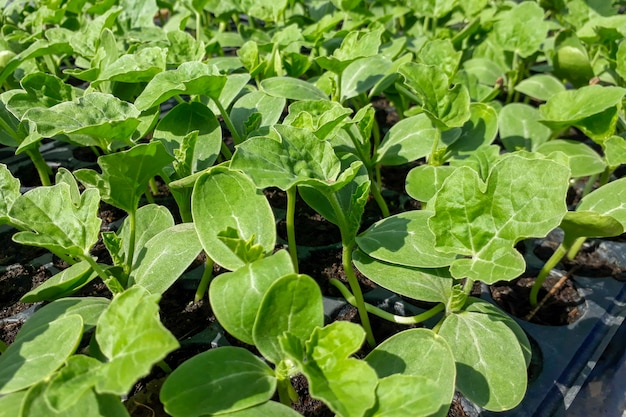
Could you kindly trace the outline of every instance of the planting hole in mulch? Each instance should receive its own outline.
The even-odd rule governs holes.
[[[574,323],[582,316],[585,303],[584,299],[578,292],[574,283],[571,279],[567,279],[560,288],[544,302],[529,321],[536,324],[555,326],[560,326]],[[535,277],[523,277],[510,281],[498,282],[490,286],[491,298],[503,309],[512,315],[521,319],[526,319],[533,309],[529,302],[530,293]],[[538,296],[539,303],[562,277],[551,274],[544,282]]]

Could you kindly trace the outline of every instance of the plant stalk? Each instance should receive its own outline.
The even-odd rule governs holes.
[[[129,211],[128,216],[129,236],[128,251],[124,268],[124,273],[127,278],[130,274],[133,264],[135,247],[136,235],[136,211],[134,210],[130,212]]]
[[[237,145],[243,142],[243,139],[239,135],[235,127],[225,109],[222,105],[218,99],[214,99],[214,102],[218,108],[222,117],[230,132],[233,139],[234,144]]]
[[[529,302],[532,307],[536,307],[538,302],[537,297],[538,297],[538,293],[543,283],[551,271],[560,261],[568,252],[569,248],[562,243],[561,243],[557,248],[550,258],[546,262],[540,271],[531,289],[529,297]]]
[[[368,303],[364,303],[368,312],[386,320],[395,323],[409,325],[421,323],[433,317],[439,313],[444,311],[445,305],[441,303],[424,312],[414,316],[401,316],[390,313]],[[355,298],[347,287],[340,281],[334,278],[331,278],[330,283],[338,289],[347,302],[356,307],[356,302]]]
[[[279,396],[279,400],[283,405],[291,406],[292,402],[298,402],[299,397],[292,384],[289,378],[277,378],[277,389]]]
[[[89,263],[92,268],[98,275],[103,281],[107,287],[112,293],[114,296],[123,292],[124,288],[116,278],[106,273],[94,259],[94,258],[89,255],[85,255],[83,258]]]
[[[575,271],[580,268],[580,266],[576,266],[566,273],[563,277],[562,276],[559,280],[549,291],[542,299],[532,310],[532,311],[525,316],[523,320],[529,321],[533,318],[542,306],[546,303],[548,299],[556,294],[556,293],[564,284]]]
[[[29,157],[32,161],[39,175],[41,182],[43,186],[50,186],[51,184],[50,177],[52,172],[41,154],[38,149],[30,149],[25,151]]]
[[[295,273],[298,273],[298,259],[296,238],[295,231],[295,214],[296,198],[297,188],[294,185],[286,190],[287,196],[287,203],[286,224],[288,243],[288,247]]]
[[[212,258],[207,256],[205,263],[205,268],[199,284],[196,291],[194,298],[194,303],[196,303],[203,299],[204,295],[206,294],[210,283],[213,277],[213,270],[214,262]]]

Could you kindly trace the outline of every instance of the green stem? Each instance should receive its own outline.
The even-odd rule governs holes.
[[[421,323],[444,311],[445,305],[441,303],[422,313],[414,316],[401,316],[390,313],[368,303],[364,303],[368,312],[386,320],[395,323],[409,325]],[[339,280],[332,278],[329,282],[338,289],[347,302],[356,307],[356,302],[355,298],[347,287]]]
[[[231,160],[232,158],[232,153],[231,151],[226,144],[227,143],[222,142],[221,147],[221,153],[224,159],[227,160]]]
[[[124,273],[126,277],[130,276],[131,268],[132,270],[134,256],[136,235],[136,211],[134,210],[128,213],[129,240],[128,245],[128,251],[125,262],[124,269]]]
[[[437,153],[437,149],[438,149],[441,136],[441,132],[438,127],[437,129],[435,126],[435,136],[431,150],[430,154],[427,158],[427,162],[429,165],[433,165],[437,166],[441,165],[441,161],[437,160],[440,159],[436,157]]]
[[[94,259],[94,258],[89,255],[85,255],[83,258],[89,263],[92,268],[98,275],[103,281],[109,290],[115,295],[122,293],[124,290],[123,286],[120,283],[116,278],[106,273]]]
[[[151,193],[154,195],[158,194],[159,192],[155,177],[151,177],[149,181],[149,185]]]
[[[39,175],[41,182],[43,186],[51,186],[50,175],[53,173],[41,154],[38,149],[30,149],[25,151],[32,161]]]
[[[195,11],[195,16],[196,36],[196,41],[200,42],[201,40],[201,27],[202,29],[201,22],[201,17],[199,13],[200,12]]]
[[[199,284],[196,291],[194,299],[194,303],[200,302],[204,296],[207,292],[210,283],[213,277],[213,270],[214,262],[211,258],[207,256],[205,263],[204,271]]]
[[[289,378],[277,378],[277,390],[279,394],[279,400],[283,405],[291,406],[292,402],[298,402],[299,397],[292,384]]]
[[[287,204],[286,223],[289,253],[291,257],[295,272],[298,273],[298,262],[297,247],[295,231],[295,214],[296,198],[297,188],[293,186],[287,189]]]
[[[422,105],[422,100],[415,94],[403,86],[397,83],[395,87],[398,93],[402,96],[408,99],[417,105]],[[403,111],[402,114],[404,113]]]
[[[531,306],[535,307],[538,301],[537,299],[540,288],[552,269],[554,268],[567,253],[569,249],[566,245],[560,244],[552,255],[544,265],[540,271],[531,289],[529,300]]]
[[[242,139],[239,135],[232,121],[226,111],[218,99],[214,99],[214,102],[218,108],[222,117],[224,121],[231,133],[235,145],[242,143]]]
[[[594,185],[598,178],[598,174],[594,174],[589,177],[589,178],[585,184],[585,185],[582,192],[582,197],[583,197],[590,193],[593,189]]]
[[[586,237],[579,237],[579,238],[575,240],[573,244],[570,247],[567,253],[567,259],[572,260],[576,257],[582,246],[587,239]]]
[[[390,217],[390,212],[386,202],[382,196],[381,189],[376,179],[370,178],[371,186],[371,191],[374,198],[378,205],[381,210],[383,217]]]
[[[463,289],[464,293],[469,295],[473,288],[475,280],[468,278],[467,277],[463,287]]]
[[[172,369],[171,368],[164,360],[161,360],[155,364],[168,375],[172,373]]]

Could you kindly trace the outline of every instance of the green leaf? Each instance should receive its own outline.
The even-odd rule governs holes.
[[[622,178],[606,184],[584,197],[578,206],[576,211],[592,211],[603,215],[610,216],[617,220],[626,228],[626,178]]]
[[[174,226],[174,219],[171,213],[166,207],[154,204],[148,204],[141,207],[136,211],[135,228],[135,243],[134,254],[132,263],[133,269],[137,266],[137,262],[140,255],[143,255],[142,249],[144,248],[148,241],[158,234]],[[130,231],[129,220],[127,216],[117,233],[122,243],[121,250],[117,253],[121,259],[125,259],[127,253],[129,253]]]
[[[129,285],[138,284],[153,294],[162,294],[180,277],[196,258],[202,250],[194,225],[190,223],[183,223],[166,229],[150,239],[139,251],[135,265],[130,276]]]
[[[314,85],[311,83],[297,78],[287,77],[273,77],[262,80],[260,84],[262,90],[271,96],[293,100],[326,100],[328,99],[327,95]]]
[[[580,237],[590,238],[618,236],[624,232],[624,226],[616,219],[608,215],[604,215],[593,211],[583,210],[567,212],[559,227],[565,232],[564,242],[573,242]]]
[[[505,51],[509,51],[517,53],[520,57],[524,58],[528,57],[539,50],[546,37],[548,29],[548,25],[544,18],[544,11],[538,4],[531,2],[523,2],[500,14],[496,23],[494,24],[493,31],[496,41]]]
[[[89,252],[93,245],[97,242],[101,221],[97,216],[100,198],[97,190],[85,190],[81,196],[80,205],[73,205],[69,184],[61,183],[53,186],[33,188],[15,201],[10,211],[10,216],[28,227],[31,231],[22,231],[13,235],[13,240],[22,244],[44,247],[55,253],[62,253],[79,257],[90,256]]]
[[[104,81],[115,81],[129,83],[148,82],[155,76],[166,69],[166,50],[159,47],[147,47],[132,54],[127,54],[123,55],[103,68],[94,83],[98,83]]]
[[[120,145],[132,145],[130,139],[140,122],[139,118],[140,112],[134,106],[111,95],[97,92],[86,93],[76,101],[67,101],[48,108],[32,108],[24,114],[24,119],[32,123],[31,132],[24,142],[18,147],[18,152],[26,147],[43,139],[64,134],[86,136],[87,138],[83,145],[94,145],[109,151]]]
[[[303,347],[299,338],[287,334],[281,340],[281,348],[297,366],[307,378],[309,382],[309,391],[312,397],[324,401],[332,411],[344,417],[350,417],[363,416],[365,411],[372,407],[375,401],[374,394],[378,379],[374,370],[366,362],[348,356],[356,352],[364,341],[365,333],[361,326],[353,323],[342,321],[336,321],[329,325],[315,330],[310,338]]]
[[[369,279],[377,284],[398,294],[418,300],[430,302],[446,302],[450,298],[452,283],[451,276],[446,268],[421,268],[409,267],[380,261],[368,256],[358,248],[353,255],[353,261],[358,270]]]
[[[72,315],[79,315],[82,319],[84,332],[88,332],[95,327],[100,316],[110,303],[108,299],[100,297],[78,297],[76,298],[65,298],[56,300],[42,307],[26,321],[22,327],[21,332],[25,334],[33,330],[47,326],[50,322]]]
[[[302,415],[300,414],[290,407],[274,401],[269,401],[258,405],[234,412],[228,413],[228,417],[258,417],[262,416],[283,417],[298,417]]]
[[[277,124],[274,128],[280,136],[280,141],[267,137],[254,137],[237,146],[231,161],[230,168],[236,170],[241,170],[249,174],[258,188],[266,188],[272,186],[285,190],[299,184],[306,184],[313,185],[319,183],[323,184],[335,182],[340,172],[341,164],[334,152],[330,143],[320,140],[308,130]]]
[[[26,390],[24,390],[1,396],[0,398],[0,417],[10,417],[21,416],[22,404],[26,396],[27,392]]]
[[[71,86],[66,84],[59,78],[51,74],[47,74],[42,72],[35,72],[25,76],[19,81],[24,91],[16,90],[9,92],[5,95],[8,99],[6,105],[8,110],[20,120],[28,109],[38,107],[45,108],[49,108],[66,101],[71,101],[75,99],[77,94]]]
[[[576,87],[582,87],[589,85],[589,81],[594,77],[594,73],[589,55],[585,46],[580,40],[575,33],[570,30],[560,31],[554,40],[553,59],[553,73],[558,77],[569,81]]]
[[[378,82],[382,80],[392,67],[391,61],[379,55],[361,58],[350,63],[341,74],[341,84],[340,101],[342,102],[366,92],[375,86]]]
[[[543,143],[537,147],[536,151],[545,155],[548,155],[553,152],[562,152],[568,156],[571,173],[571,178],[578,178],[602,173],[606,168],[606,163],[600,155],[585,143],[573,140],[561,139],[556,139]]]
[[[377,222],[357,237],[356,241],[360,249],[366,254],[381,261],[412,267],[433,268],[448,266],[454,261],[455,255],[440,252],[435,245],[435,236],[428,225],[428,219],[433,213],[429,211],[417,210],[402,213],[388,217]]]
[[[52,408],[57,411],[64,411],[76,404],[81,397],[95,386],[98,376],[97,372],[102,363],[96,359],[85,355],[72,355],[67,361],[65,366],[58,372],[53,377],[46,388],[44,395]]]
[[[457,372],[456,387],[460,392],[477,405],[491,411],[501,411],[511,409],[520,403],[526,391],[527,382],[525,357],[517,337],[507,324],[489,314],[471,311],[463,311],[449,315],[442,324],[439,333],[449,344],[457,364]]]
[[[425,43],[423,47],[421,48],[417,57],[420,63],[437,66],[442,70],[449,79],[453,79],[456,73],[460,63],[462,55],[462,51],[456,51],[450,39],[434,39]]]
[[[553,76],[548,74],[536,74],[522,80],[515,86],[515,90],[525,95],[537,100],[546,101],[556,94],[565,91],[565,87],[561,81]]]
[[[212,310],[219,322],[229,334],[250,345],[254,345],[253,328],[261,302],[269,287],[279,278],[295,272],[291,259],[286,251],[282,250],[272,255],[244,266],[234,271],[218,275],[211,283],[209,294]]]
[[[231,346],[212,349],[197,355],[183,363],[170,374],[163,385],[160,394],[160,399],[168,413],[174,417],[197,417],[209,414],[220,414],[234,412],[267,402],[275,392],[276,386],[276,378],[273,372],[266,363],[245,349]]]
[[[381,37],[383,28],[370,31],[351,31],[346,34],[341,43],[340,47],[334,50],[332,56],[320,56],[315,61],[323,68],[331,71],[338,75],[341,74],[350,63],[359,58],[377,55],[381,44]]]
[[[434,397],[438,394],[439,388],[433,381],[423,376],[407,375],[393,375],[388,377],[381,379],[376,389],[376,397],[377,401],[374,407],[366,412],[365,417],[403,417],[408,415],[415,416],[431,416],[443,406]]]
[[[616,55],[616,72],[621,76],[622,80],[626,80],[626,42],[621,41],[619,44],[618,49]]]
[[[7,223],[12,221],[9,215],[10,210],[14,203],[20,196],[20,181],[12,175],[12,174],[5,164],[0,164],[0,224]]]
[[[230,117],[239,135],[243,138],[247,137],[249,132],[245,131],[245,124],[251,117],[257,113],[261,115],[261,119],[259,127],[271,126],[277,123],[283,112],[286,102],[284,98],[272,96],[262,91],[254,91],[243,96],[234,103],[230,113]]]
[[[445,16],[453,10],[457,6],[458,0],[411,0],[408,4],[412,10],[420,15],[432,18],[440,18]]]
[[[92,269],[87,261],[81,261],[58,273],[48,279],[42,284],[25,294],[20,300],[21,302],[30,303],[41,301],[50,301],[70,295],[97,277],[97,275]]]
[[[446,165],[440,166],[426,165],[418,166],[410,170],[406,178],[406,191],[409,196],[419,201],[427,202],[438,192],[446,178],[452,174],[456,169],[456,167]]]
[[[535,107],[522,103],[511,103],[504,106],[500,111],[498,119],[499,133],[504,146],[508,151],[523,150],[534,151],[539,146],[549,140],[552,134],[551,129],[540,122],[541,115]]]
[[[470,98],[467,89],[459,83],[451,88],[448,78],[440,68],[435,66],[415,63],[406,63],[399,68],[399,72],[404,76],[407,85],[421,100],[421,106],[437,126],[442,130],[447,130],[453,127],[461,127],[470,117]]]
[[[114,298],[108,308],[99,319],[95,336],[102,354],[107,358],[107,362],[101,367],[98,373],[99,377],[96,386],[96,391],[100,393],[109,393],[120,395],[127,393],[136,381],[149,373],[153,365],[163,359],[167,354],[176,349],[179,345],[175,337],[161,324],[158,314],[160,294],[150,294],[141,287],[133,286]]]
[[[102,200],[114,206],[129,212],[136,212],[141,195],[146,191],[149,180],[160,172],[164,166],[172,161],[173,157],[168,154],[164,146],[158,142],[152,142],[148,144],[139,144],[128,150],[98,157],[98,163],[102,171],[101,175],[92,170],[83,169],[73,172],[78,180],[88,187],[94,187],[99,190]]]
[[[616,167],[622,164],[626,164],[626,140],[619,136],[612,136],[603,142],[604,149],[604,153],[606,160],[607,164],[611,167]]]
[[[309,338],[315,329],[324,325],[324,315],[321,290],[316,282],[307,275],[289,274],[274,281],[265,293],[259,307],[253,330],[253,336],[254,344],[262,355],[270,361],[276,364],[285,359],[285,355],[281,350],[279,339],[283,334],[288,332],[291,336],[296,337],[303,342]]]
[[[289,113],[284,119],[282,124],[307,129],[311,131],[321,140],[325,140],[334,136],[339,130],[344,123],[348,115],[352,113],[352,110],[345,108],[339,103],[327,100],[316,100],[312,101],[300,101],[292,103],[289,107]]]
[[[40,416],[63,417],[79,417],[83,416],[106,417],[130,417],[119,397],[109,394],[98,394],[91,390],[86,391],[83,395],[78,398],[74,405],[67,409],[62,411],[56,411],[49,402],[46,394],[46,390],[49,384],[43,382],[34,386],[28,391],[23,403],[22,413],[21,417],[36,417]]]
[[[167,36],[169,43],[167,49],[166,64],[171,65],[178,66],[185,62],[194,61],[202,61],[206,53],[206,47],[204,42],[196,40],[190,33],[178,30],[167,31]]]
[[[436,247],[439,251],[470,257],[452,261],[451,272],[454,278],[467,277],[488,283],[515,278],[524,271],[525,263],[521,254],[514,249],[514,245],[523,238],[545,236],[559,224],[566,211],[565,199],[570,173],[568,168],[554,161],[518,154],[511,154],[501,158],[493,167],[485,184],[476,171],[468,167],[460,167],[449,176],[435,197],[434,216],[429,219],[429,224],[436,237]],[[542,184],[536,187],[529,187],[528,184]]]
[[[246,73],[239,74],[238,72],[234,74],[231,74],[226,77],[226,81],[217,99],[213,98],[208,104],[210,110],[215,114],[219,114],[219,109],[214,101],[218,101],[226,110],[233,101],[240,93],[242,90],[248,83],[251,77]]]
[[[136,100],[135,103],[136,108],[142,111],[160,104],[172,97],[182,94],[191,95],[204,95],[209,97],[214,100],[218,98],[226,81],[226,76],[220,74],[213,68],[205,64],[194,61],[182,63],[176,70],[162,72],[154,76]]]
[[[231,228],[237,231],[239,237],[245,241],[251,240],[262,247],[266,255],[273,251],[276,240],[276,230],[274,216],[267,200],[246,175],[233,171],[215,170],[209,173],[204,174],[196,181],[192,197],[192,211],[195,227],[205,252],[217,263],[227,269],[233,271],[243,266],[245,262],[241,259],[219,238],[219,234]]]
[[[205,169],[213,165],[219,155],[222,142],[222,132],[219,122],[214,114],[205,106],[197,102],[190,103],[180,103],[167,113],[159,123],[154,131],[153,140],[161,141],[171,155],[176,156],[178,151],[183,152],[185,138],[190,132],[197,131],[197,138],[192,147],[187,151],[191,153],[190,161],[184,160],[189,166],[190,170],[185,176]]]
[[[0,357],[0,394],[7,394],[27,388],[47,378],[66,361],[69,356],[77,349],[83,330],[83,322],[80,316],[72,314],[49,322],[37,327],[30,327],[19,332],[15,340]]]
[[[579,128],[593,139],[598,140],[606,139],[614,134],[617,121],[617,113],[626,92],[624,88],[596,85],[592,85],[573,90],[568,90],[554,95],[543,105],[539,107],[543,119],[542,122],[554,130],[559,130],[569,126],[574,126]]]
[[[378,164],[391,166],[400,165],[425,157],[431,153],[434,141],[437,133],[433,123],[426,114],[420,114],[403,119],[391,127],[384,137],[374,159]]]
[[[498,132],[498,115],[495,109],[489,105],[484,103],[470,103],[470,118],[465,122],[461,128],[461,133],[459,138],[448,146],[448,150],[452,155],[456,157],[470,154],[479,148],[490,145],[495,139]]]

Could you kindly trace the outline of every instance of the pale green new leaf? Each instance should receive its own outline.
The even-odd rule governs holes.
[[[48,384],[44,394],[52,409],[59,411],[65,411],[76,403],[86,392],[91,390],[95,386],[98,376],[97,371],[103,363],[96,359],[85,355],[73,355],[67,360],[66,365],[57,372]]]
[[[569,159],[569,165],[572,178],[578,178],[602,173],[606,168],[606,163],[602,157],[594,150],[589,146],[583,142],[574,140],[560,139],[556,139],[543,143],[537,147],[536,151],[545,155],[548,155],[553,152],[563,152]]]
[[[449,344],[457,364],[456,388],[474,403],[490,411],[501,411],[511,409],[520,403],[524,396],[527,384],[526,367],[526,360],[516,335],[506,323],[491,315],[473,311],[461,311],[460,313],[450,314],[442,324],[439,333]]]
[[[253,328],[261,302],[269,287],[279,278],[295,272],[291,259],[286,251],[282,250],[268,257],[246,265],[235,271],[222,274],[214,278],[210,285],[209,298],[213,312],[219,322],[229,334],[250,345],[254,345]]]
[[[274,281],[265,293],[259,307],[253,330],[253,336],[254,344],[262,355],[271,362],[277,364],[286,358],[280,346],[279,339],[285,332],[305,342],[317,327],[322,327],[324,323],[324,315],[321,290],[316,282],[308,275],[289,274]]]
[[[344,107],[339,103],[325,99],[326,100],[299,101],[292,103],[289,107],[289,113],[284,119],[282,124],[307,129],[313,132],[319,140],[332,139],[339,130],[344,124],[348,116],[353,111]]]
[[[511,154],[501,158],[493,167],[485,184],[474,169],[467,167],[460,167],[449,176],[435,197],[434,214],[429,220],[429,225],[436,237],[436,247],[439,251],[468,257],[452,261],[451,272],[456,279],[466,277],[488,283],[515,278],[524,271],[525,265],[524,259],[514,246],[520,240],[530,237],[542,237],[558,226],[567,209],[565,199],[570,177],[569,168],[551,160],[520,154]]]
[[[102,170],[102,174],[86,169],[77,170],[74,174],[78,180],[88,187],[94,187],[98,189],[103,201],[129,212],[136,211],[142,194],[146,191],[149,179],[160,173],[164,166],[172,161],[173,157],[168,154],[164,146],[159,142],[152,142],[148,144],[139,144],[128,150],[98,157],[98,163]]]
[[[318,139],[315,135],[307,130],[283,125],[277,125],[273,128],[280,134],[281,141],[268,137],[257,137],[251,138],[237,147],[230,164],[231,169],[243,171],[250,175],[258,188],[266,188],[272,186],[285,190],[299,184],[306,184],[313,185],[319,183],[323,184],[335,182],[340,172],[341,164],[329,143]]]
[[[96,92],[86,94],[74,101],[66,101],[49,108],[34,107],[25,113],[23,118],[31,123],[31,131],[28,137],[21,144],[18,152],[26,147],[43,139],[63,134],[87,136],[89,140],[84,144],[97,146],[110,151],[114,141],[128,145],[132,144],[131,137],[140,123],[140,111],[133,105],[108,94]]]
[[[9,215],[28,227],[29,231],[18,232],[13,236],[13,240],[22,244],[44,247],[56,253],[64,253],[79,257],[90,256],[89,252],[93,245],[97,242],[101,221],[97,216],[100,198],[98,190],[85,190],[81,196],[79,205],[73,205],[69,184],[61,183],[53,186],[33,188],[16,200],[11,208]]]
[[[39,326],[20,330],[15,340],[0,357],[0,394],[7,394],[27,388],[47,378],[65,362],[76,349],[83,332],[83,320],[79,315],[71,314],[43,324]]]
[[[158,74],[151,80],[136,100],[134,105],[141,111],[146,110],[163,102],[174,96],[182,94],[193,95],[204,95],[209,97],[214,100],[218,98],[226,81],[226,76],[220,74],[213,68],[205,64],[195,61],[182,63],[176,70],[165,71]]]
[[[356,238],[357,245],[366,254],[374,258],[385,262],[412,267],[433,268],[448,266],[454,261],[455,255],[442,252],[438,250],[435,244],[435,237],[428,224],[428,219],[433,213],[429,211],[415,210],[391,216],[377,222]]]
[[[100,393],[109,393],[120,395],[127,393],[136,381],[149,373],[153,365],[164,358],[167,354],[176,349],[179,345],[176,339],[161,323],[158,314],[160,294],[150,294],[143,287],[133,286],[115,297],[107,309],[101,316],[97,325],[95,337],[101,352],[108,360],[100,369],[98,373],[99,377],[96,386],[96,391]]]
[[[276,378],[273,371],[267,364],[247,350],[242,348],[229,346],[212,349],[197,355],[183,363],[170,374],[163,385],[160,394],[160,399],[168,413],[174,417],[198,417],[208,415],[230,413],[264,403],[270,400],[276,389]]]
[[[583,198],[577,208],[577,212],[586,210],[595,212],[604,215],[613,217],[618,221],[626,228],[626,178],[622,178],[604,185],[600,188],[594,191]]]
[[[399,265],[376,260],[357,249],[353,255],[353,261],[358,270],[369,279],[377,284],[398,294],[418,300],[430,302],[447,302],[451,295],[452,281],[448,268],[418,268]]]
[[[452,43],[450,39],[434,39],[427,42],[420,50],[417,56],[419,62],[430,65],[434,65],[442,69],[443,71],[449,79],[453,79],[458,69],[462,55],[462,51],[457,51]]]
[[[205,252],[217,263],[227,269],[233,271],[243,266],[245,262],[240,258],[218,236],[230,228],[237,231],[239,237],[245,241],[252,240],[255,245],[259,245],[266,255],[272,253],[276,240],[276,230],[274,216],[268,201],[261,192],[247,176],[236,171],[214,170],[199,177],[195,184],[192,196],[192,211],[195,227]]]
[[[352,417],[363,416],[366,411],[375,404],[375,389],[378,382],[376,372],[364,361],[348,357],[359,349],[365,338],[365,333],[360,325],[344,321],[336,321],[329,325],[315,330],[303,347],[301,340],[295,336],[288,334],[281,339],[280,344],[283,351],[296,365],[309,380],[309,390],[312,397],[323,400],[332,411],[343,417]]]
[[[176,150],[182,150],[185,137],[191,132],[197,131],[197,138],[193,147],[190,151],[192,156],[189,166],[190,170],[187,175],[197,172],[212,166],[219,154],[222,141],[222,131],[218,120],[208,107],[198,102],[180,103],[166,114],[156,127],[152,140],[161,141],[171,155],[176,156]]]
[[[93,390],[89,390],[79,397],[73,405],[67,409],[62,411],[56,411],[48,401],[46,394],[47,383],[42,382],[29,389],[23,403],[22,412],[21,417],[38,417],[42,416],[59,417],[129,417],[129,414],[118,396],[107,394],[97,394]]]
[[[437,133],[433,123],[426,114],[418,114],[401,120],[390,128],[383,138],[380,147],[378,147],[374,159],[377,164],[394,166],[400,165],[417,160],[430,154]]]
[[[522,2],[509,10],[500,14],[498,20],[493,27],[493,31],[496,41],[505,51],[509,51],[517,53],[520,57],[525,58],[538,51],[542,44],[545,40],[549,27],[544,17],[544,10],[537,4],[533,2]]]
[[[406,63],[399,68],[399,72],[404,76],[407,87],[414,91],[421,100],[419,104],[440,129],[445,130],[455,127],[461,127],[470,117],[470,98],[467,90],[462,84],[457,84],[451,87],[448,78],[440,68],[432,65],[413,63]]]
[[[13,176],[11,172],[5,164],[0,164],[0,224],[7,223],[12,221],[9,215],[10,210],[14,203],[20,196],[20,181]]]
[[[145,246],[138,248],[139,252],[129,278],[129,285],[138,284],[153,294],[163,294],[182,274],[196,258],[202,249],[194,225],[190,223],[183,223],[171,227],[159,233],[146,242]]]

